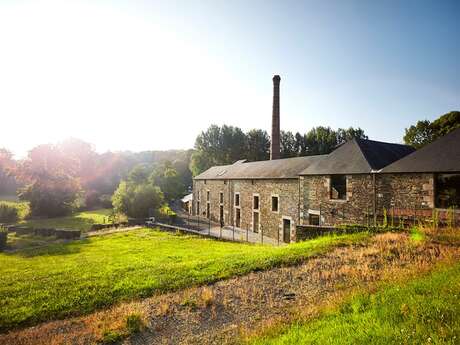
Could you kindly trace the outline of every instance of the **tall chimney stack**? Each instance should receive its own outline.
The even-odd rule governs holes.
[[[275,75],[273,78],[273,97],[272,120],[271,144],[270,155],[270,159],[272,160],[280,158],[280,88],[279,90],[281,77],[279,75]]]

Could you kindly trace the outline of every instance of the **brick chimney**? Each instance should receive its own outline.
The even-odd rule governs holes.
[[[270,155],[270,159],[272,160],[280,158],[280,93],[279,89],[280,85],[280,81],[281,79],[279,75],[275,75],[273,78],[273,97],[272,120],[271,144]]]

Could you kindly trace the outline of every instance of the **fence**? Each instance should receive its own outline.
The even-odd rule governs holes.
[[[263,229],[257,234],[248,228],[239,228],[233,225],[223,225],[206,217],[196,216],[184,213],[179,213],[177,216],[168,218],[158,218],[158,222],[179,228],[193,230],[191,231],[199,234],[227,240],[242,242],[278,245],[284,244],[280,240],[280,238],[276,239],[270,238],[264,234]]]

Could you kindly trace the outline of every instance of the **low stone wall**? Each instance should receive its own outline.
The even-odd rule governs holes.
[[[110,228],[116,228],[125,227],[131,225],[141,225],[137,223],[130,224],[129,222],[121,222],[119,223],[101,224],[98,223],[91,226],[90,231],[95,231],[104,230]]]
[[[297,225],[296,229],[297,239],[299,241],[301,241],[318,237],[325,235],[336,233],[338,229],[334,227],[330,226],[324,226],[304,225]]]
[[[8,226],[8,232],[14,232],[18,235],[25,235],[50,236],[55,236],[59,239],[79,239],[81,236],[81,230],[53,229],[55,228],[36,228],[21,226]]]

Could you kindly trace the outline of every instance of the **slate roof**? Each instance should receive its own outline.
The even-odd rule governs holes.
[[[420,172],[418,173],[427,172],[460,172],[460,128],[459,128],[414,152],[400,160],[388,166],[381,171],[384,173],[391,173]]]
[[[315,156],[311,156],[262,161],[250,162],[239,161],[231,165],[217,166],[212,167],[194,178],[197,180],[202,180],[206,179],[213,180],[236,179],[281,179],[298,178],[299,173],[325,156],[326,155],[319,155]]]
[[[414,151],[412,147],[405,145],[374,141],[365,139],[353,139],[343,144],[322,159],[311,165],[301,172],[300,175],[318,175],[341,174],[359,174],[375,172],[380,170],[386,166],[406,156]]]

